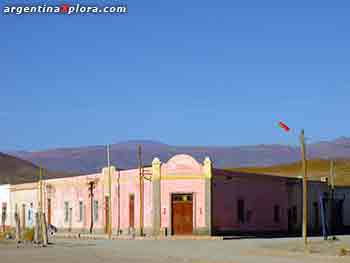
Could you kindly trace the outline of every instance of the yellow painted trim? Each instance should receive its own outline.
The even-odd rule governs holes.
[[[212,175],[210,171],[209,173],[205,173],[204,176],[206,179],[211,179],[212,177]]]
[[[37,190],[37,187],[28,187],[24,188],[14,188],[10,189],[10,192],[22,191],[31,190]]]
[[[163,180],[183,180],[181,179],[188,180],[198,179],[202,179],[206,178],[202,175],[172,175],[166,174],[168,175],[162,175],[160,179]]]

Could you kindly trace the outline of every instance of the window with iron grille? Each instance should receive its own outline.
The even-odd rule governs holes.
[[[83,221],[84,211],[83,201],[79,201],[79,222],[82,222]]]
[[[278,205],[274,205],[274,222],[276,223],[280,222],[280,206]]]
[[[66,201],[64,203],[64,222],[68,222],[69,220],[69,203],[70,202]]]
[[[244,212],[245,210],[244,204],[244,200],[242,199],[238,199],[237,202],[237,216],[238,222],[243,223],[245,222]]]
[[[94,221],[97,222],[98,220],[98,209],[99,207],[98,200],[94,200],[94,205],[93,209],[94,215]]]

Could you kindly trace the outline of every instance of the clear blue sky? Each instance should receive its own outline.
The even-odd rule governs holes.
[[[267,1],[140,1],[130,0],[123,3],[128,4],[129,14],[122,16],[100,15],[79,16],[53,15],[0,16],[0,150],[21,149],[30,150],[111,143],[132,139],[152,139],[171,144],[190,145],[231,145],[276,143],[287,144],[296,144],[298,131],[305,127],[306,135],[317,141],[350,135],[350,1]],[[295,132],[291,134],[284,133],[276,125],[277,120],[284,120]],[[1,2],[1,10],[5,4],[15,2],[8,0]],[[95,3],[111,2],[95,0]],[[81,4],[92,1],[80,0]],[[28,0],[20,2],[35,3]]]

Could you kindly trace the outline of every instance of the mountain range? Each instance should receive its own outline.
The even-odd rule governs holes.
[[[0,184],[16,184],[21,183],[34,182],[38,180],[39,176],[39,167],[35,165],[28,161],[22,160],[18,158],[2,153],[0,153]],[[46,179],[60,177],[70,176],[74,176],[74,173],[54,172],[45,170],[43,173],[44,178]]]
[[[158,157],[163,163],[176,154],[183,153],[190,154],[201,163],[207,155],[213,160],[214,166],[218,168],[264,166],[295,162],[300,160],[300,150],[298,146],[276,145],[230,146],[176,146],[154,141],[141,140],[143,141],[130,141],[113,144],[110,149],[111,157],[111,164],[116,166],[120,169],[128,169],[138,167],[138,159],[137,149],[138,145],[142,145],[142,160],[144,165],[150,165],[154,157]],[[8,154],[33,163],[35,165],[44,167],[52,171],[85,174],[98,172],[107,165],[106,146],[88,146],[84,147],[53,149],[33,152],[27,151],[7,151]],[[307,145],[307,157],[313,159],[323,159],[350,158],[350,137],[342,137],[335,140],[318,142]]]

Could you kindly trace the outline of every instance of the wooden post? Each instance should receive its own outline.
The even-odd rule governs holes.
[[[330,235],[333,235],[333,239],[337,239],[336,238],[334,234],[335,227],[334,224],[335,223],[334,216],[334,185],[335,167],[335,163],[332,159],[330,162],[330,181],[331,185],[330,200]]]
[[[92,233],[94,220],[93,215],[93,207],[94,191],[95,183],[94,181],[90,181],[89,184],[89,189],[90,205],[90,227],[89,231],[91,235]]]
[[[16,240],[17,246],[20,242],[21,244],[21,235],[20,220],[18,213],[18,211],[15,211],[14,217],[15,219],[15,224],[16,236]]]
[[[308,203],[307,174],[307,169],[306,152],[305,143],[304,130],[302,130],[300,136],[301,150],[302,158],[302,162],[303,182],[303,218],[302,233],[305,247],[307,244],[307,234],[308,214]]]
[[[43,191],[42,182],[42,169],[40,166],[39,171],[39,192],[40,190],[39,195],[39,213],[41,213],[43,209],[43,201],[42,203],[43,196],[42,189]]]
[[[37,211],[35,214],[35,218],[34,235],[34,243],[37,244],[41,243],[40,236],[40,227],[39,218],[39,214]]]
[[[7,209],[6,204],[7,206],[6,202],[5,205],[2,205],[1,218],[2,231],[5,233],[6,229],[5,228],[5,223],[7,215],[6,216],[7,211],[6,211]]]
[[[334,190],[334,185],[335,181],[334,183],[335,175],[335,161],[331,160],[330,163],[330,177],[331,189]]]
[[[110,159],[110,146],[108,143],[107,148],[107,153],[108,171],[108,182],[109,190],[108,207],[108,235],[109,239],[111,239],[112,233],[112,207],[111,203],[112,195],[112,183],[111,176]]]
[[[38,210],[38,230],[40,234],[40,243],[41,243],[43,239],[42,234],[42,169],[43,168],[39,167],[39,172],[38,189],[39,193]]]
[[[43,242],[42,244],[43,246],[47,246],[48,242],[47,228],[45,216],[45,213],[42,212],[40,213],[41,217],[41,226],[42,238]]]
[[[118,206],[118,218],[117,233],[119,236],[120,232],[120,172],[116,170],[118,174],[117,181],[117,190]]]
[[[138,147],[138,151],[139,169],[139,191],[140,199],[139,197],[140,207],[140,223],[139,221],[140,227],[140,236],[143,236],[143,198],[143,179],[142,154],[142,149],[140,144]]]

